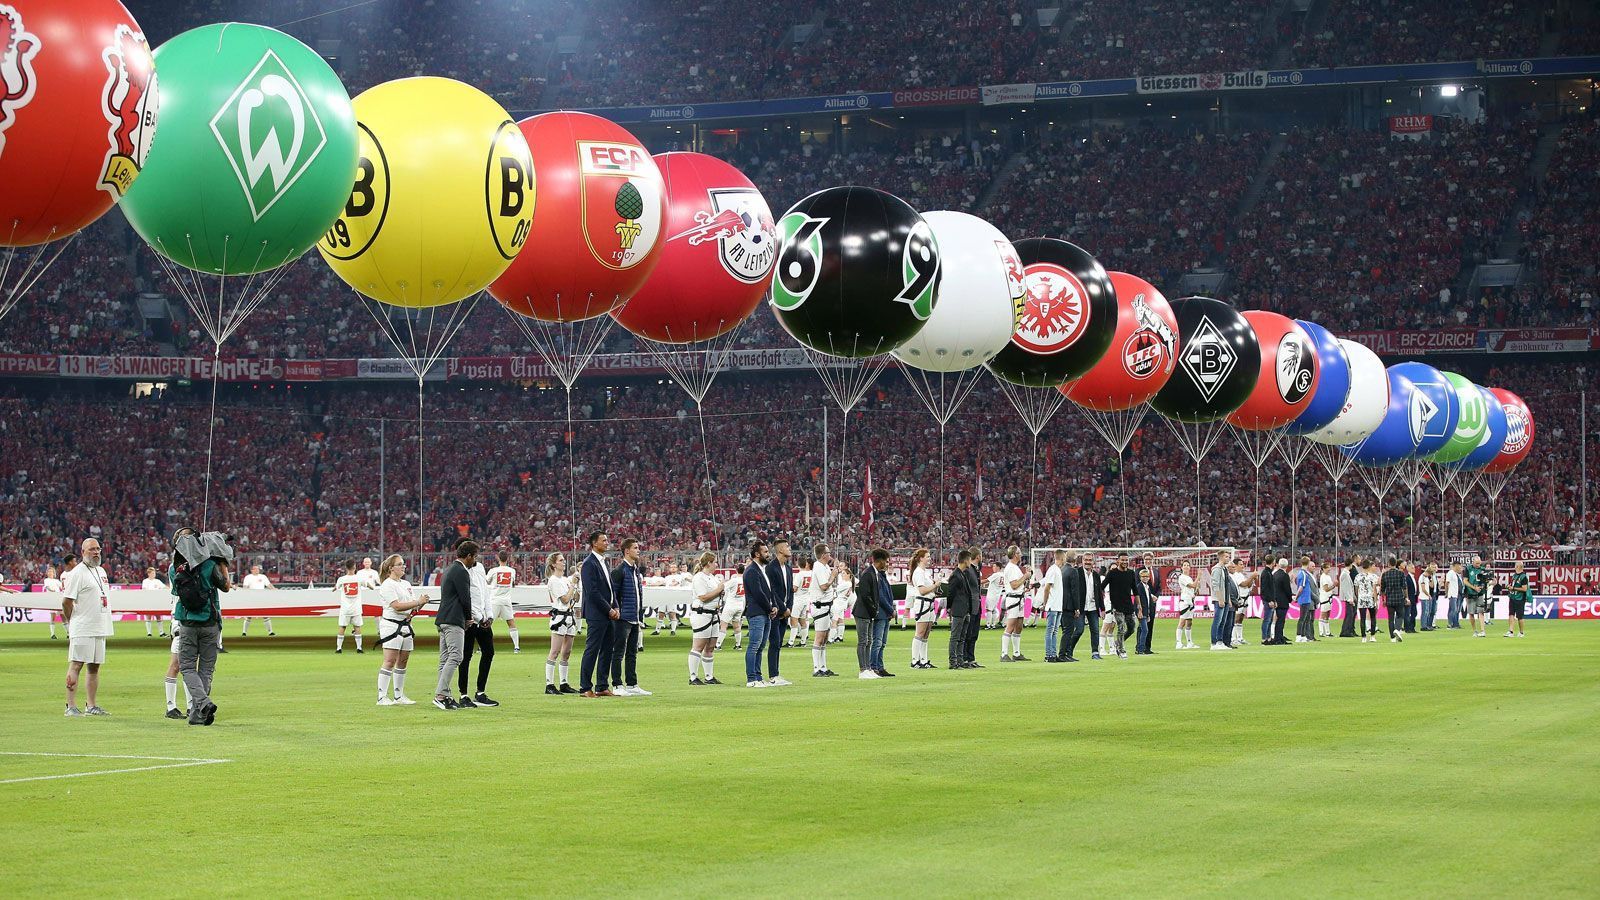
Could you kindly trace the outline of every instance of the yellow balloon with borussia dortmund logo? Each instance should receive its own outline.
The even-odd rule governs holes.
[[[507,268],[527,241],[535,200],[534,171],[525,138],[500,104],[471,85],[439,77],[416,77],[376,85],[353,100],[360,151],[353,188],[340,216],[317,244],[322,257],[342,280],[367,297],[400,307],[429,308],[456,302],[484,289]]]

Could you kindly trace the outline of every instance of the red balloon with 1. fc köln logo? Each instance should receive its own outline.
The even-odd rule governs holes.
[[[654,157],[665,183],[667,210],[661,257],[650,277],[625,305],[611,312],[616,321],[634,335],[659,342],[680,343],[709,340],[726,334],[750,316],[768,288],[778,247],[774,220],[766,200],[745,175],[732,165],[714,157],[694,152],[669,152]]]
[[[1106,354],[1116,331],[1118,318],[1116,294],[1107,272],[1086,250],[1057,238],[1034,238],[1013,242],[1024,271],[1025,303],[1016,332],[1009,343],[987,364],[994,374],[1005,381],[1025,387],[1056,387],[1089,371]]]
[[[1110,348],[1090,370],[1077,379],[1060,387],[1067,397],[1080,406],[1100,412],[1121,412],[1145,403],[1164,386],[1174,370],[1177,350],[1177,323],[1168,301],[1160,291],[1143,279],[1127,273],[1109,272],[1109,276],[1116,296],[1117,312],[1116,330]]]
[[[609,120],[589,114],[563,111],[541,114],[518,123],[530,149],[536,183],[533,219],[524,249],[490,288],[491,295],[511,310],[542,321],[577,322],[607,313],[631,299],[657,264],[665,237],[665,188],[656,162],[632,134]]]
[[[1241,313],[1254,332],[1259,350],[1259,374],[1255,385],[1242,405],[1227,416],[1228,423],[1240,429],[1264,432],[1291,424],[1309,406],[1320,377],[1318,358],[1310,334],[1288,317],[1270,311],[1251,310]]]
[[[139,172],[156,130],[158,94],[151,53],[140,27],[118,0],[8,0],[0,3],[0,246],[31,246],[66,237],[89,225],[120,199]]]

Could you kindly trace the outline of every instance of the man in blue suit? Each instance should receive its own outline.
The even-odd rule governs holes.
[[[585,557],[580,569],[582,609],[587,628],[587,635],[580,668],[580,695],[584,697],[614,696],[607,683],[610,675],[613,637],[613,623],[620,618],[615,599],[605,554],[609,548],[609,538],[604,532],[596,531],[589,535],[590,554]]]
[[[775,686],[793,684],[780,676],[780,656],[789,617],[794,613],[793,569],[790,563],[791,553],[788,538],[780,537],[773,544],[774,558],[766,565],[768,580],[771,586],[773,603],[777,613],[772,622],[768,637],[768,684]]]
[[[749,631],[749,643],[746,650],[747,687],[760,688],[772,686],[762,679],[761,664],[762,654],[778,614],[774,596],[775,592],[767,566],[771,560],[768,544],[758,541],[751,546],[751,561],[742,575],[745,598],[745,615]]]
[[[649,696],[651,692],[638,687],[636,659],[642,626],[643,596],[643,575],[640,557],[642,549],[634,538],[622,541],[623,562],[611,573],[612,595],[616,603],[618,618],[612,624],[612,646],[611,651],[613,692],[618,696]]]

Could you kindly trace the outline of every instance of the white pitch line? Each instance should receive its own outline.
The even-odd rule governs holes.
[[[64,758],[151,760],[163,763],[156,765],[72,773],[4,779],[0,779],[0,784],[7,784],[114,774],[228,763],[233,760],[225,759],[193,758],[121,755],[0,751],[0,755]]]

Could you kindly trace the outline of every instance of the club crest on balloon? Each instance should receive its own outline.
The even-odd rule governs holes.
[[[99,187],[119,199],[129,188],[141,169],[156,132],[159,101],[158,82],[144,35],[125,24],[119,24],[113,31],[113,44],[104,49],[102,60],[108,69],[109,77],[101,99],[101,109],[109,124],[108,146]]]
[[[1507,431],[1502,452],[1509,455],[1514,455],[1522,452],[1528,445],[1530,436],[1529,421],[1526,409],[1518,404],[1506,404],[1504,408],[1507,422]]]
[[[1041,262],[1027,267],[1025,271],[1026,301],[1013,341],[1021,348],[1035,354],[1046,355],[1057,352],[1075,343],[1083,334],[1088,325],[1090,313],[1084,287],[1074,274],[1053,263]]]
[[[327,144],[327,133],[306,92],[275,51],[268,49],[210,120],[210,128],[232,168],[254,219],[258,220],[278,202],[313,163]]]
[[[1417,391],[1411,395],[1408,411],[1409,427],[1413,443],[1421,443],[1423,439],[1430,436],[1429,431],[1430,426],[1436,419],[1440,410],[1437,404],[1423,392]]]
[[[381,144],[368,126],[358,121],[356,125],[358,136],[358,158],[355,178],[350,195],[340,215],[318,244],[318,249],[326,256],[341,260],[352,260],[362,255],[378,237],[386,220],[390,201],[390,166]]]
[[[1291,405],[1300,403],[1310,391],[1315,381],[1314,357],[1311,346],[1298,334],[1288,331],[1280,338],[1276,359],[1277,389],[1284,402]]]
[[[1014,308],[1013,325],[1013,333],[1025,310],[1027,302],[1027,288],[1024,267],[1014,245],[1009,241],[996,241],[995,246],[1001,255]]]
[[[909,306],[917,320],[926,321],[932,313],[935,300],[935,289],[939,281],[940,258],[935,238],[926,221],[918,221],[913,226],[904,244],[902,255],[902,268],[905,285],[894,299]]]
[[[1122,358],[1124,369],[1130,377],[1143,381],[1160,372],[1170,373],[1175,363],[1177,336],[1173,328],[1151,306],[1145,294],[1141,292],[1136,295],[1131,304],[1138,329],[1123,345]]]
[[[631,269],[650,256],[661,237],[663,200],[663,188],[658,170],[648,153],[640,145],[597,141],[578,141],[578,149],[583,233],[596,260],[608,268],[620,270]]]
[[[719,262],[727,273],[743,282],[753,284],[762,281],[771,269],[777,253],[776,228],[765,201],[756,189],[742,188],[708,188],[709,211],[696,211],[694,226],[668,238],[668,242],[684,240],[692,247],[716,241]]]
[[[37,81],[32,62],[41,47],[39,37],[27,31],[20,10],[10,5],[0,4],[0,153],[4,153],[7,129],[17,120],[18,112],[29,104],[34,97]]]
[[[821,230],[830,221],[826,218],[814,218],[802,212],[790,212],[777,223],[778,235],[783,251],[778,261],[779,267],[773,282],[772,297],[773,305],[782,311],[792,311],[805,303],[815,288],[820,274],[823,249]]]
[[[485,172],[485,191],[489,228],[498,251],[505,260],[513,260],[527,240],[531,228],[535,189],[534,174],[525,139],[515,123],[508,118],[497,130]]]
[[[1211,402],[1238,362],[1238,357],[1220,330],[1211,320],[1209,316],[1204,316],[1197,326],[1184,351],[1181,363],[1185,372],[1198,389],[1204,401]]]

